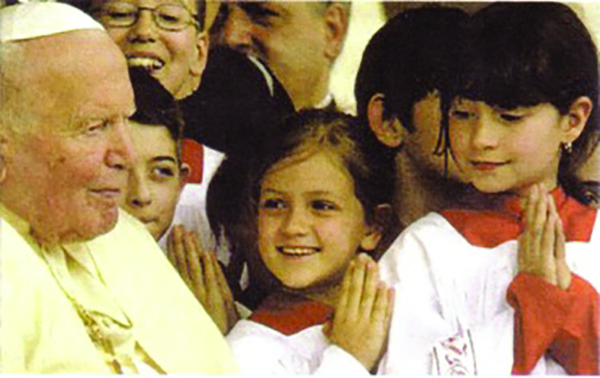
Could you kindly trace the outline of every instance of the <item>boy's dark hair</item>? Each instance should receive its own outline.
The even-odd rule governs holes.
[[[406,129],[413,132],[412,116],[414,104],[436,90],[443,91],[448,87],[449,81],[457,74],[460,51],[469,17],[464,11],[455,8],[436,6],[426,6],[418,8],[406,10],[387,22],[371,39],[364,52],[355,83],[355,93],[359,118],[367,120],[367,105],[374,94],[381,93],[385,96],[385,108],[388,116],[396,115]]]
[[[361,150],[358,141],[359,137],[355,118],[341,113],[323,110],[305,110],[287,118],[281,128],[288,131],[279,141],[273,143],[270,148],[252,158],[228,157],[223,163],[211,181],[207,197],[207,211],[212,230],[217,235],[224,236],[229,243],[232,253],[232,270],[247,262],[254,273],[258,272],[264,276],[269,276],[268,271],[259,262],[255,261],[258,254],[256,242],[257,238],[256,222],[262,179],[274,165],[289,157],[325,150],[337,155],[352,177],[356,195],[364,209],[366,222],[380,226],[385,237],[378,247],[384,247],[395,234],[394,227],[398,222],[391,219],[386,222],[376,219],[376,209],[378,205],[391,203],[393,195],[393,173],[392,168],[375,160],[375,157]],[[261,302],[256,298],[251,298],[250,302]],[[378,249],[375,253],[382,252]]]
[[[177,156],[181,158],[181,147],[184,128],[184,122],[178,104],[174,98],[161,84],[157,79],[151,76],[148,71],[140,67],[129,68],[129,73],[133,88],[136,108],[136,112],[129,119],[143,125],[162,126],[167,128],[171,136],[177,147]]]
[[[573,102],[582,95],[591,98],[593,108],[587,124],[579,138],[573,144],[572,153],[563,153],[559,169],[559,181],[570,194],[581,199],[576,190],[577,183],[573,175],[574,170],[590,156],[598,142],[598,60],[596,47],[588,31],[572,9],[563,4],[541,2],[537,3],[495,3],[479,11],[473,18],[471,37],[467,59],[462,60],[469,65],[465,79],[457,92],[457,96],[486,103],[490,105],[509,110],[521,106],[532,106],[549,102],[563,115],[567,114]]]
[[[370,99],[377,93],[384,94],[384,119],[390,119],[395,116],[408,131],[414,131],[413,118],[414,105],[434,91],[439,92],[442,118],[441,123],[447,122],[447,110],[450,104],[448,89],[459,74],[461,67],[461,50],[468,26],[469,16],[462,10],[455,8],[430,5],[404,11],[387,22],[371,39],[364,52],[355,83],[355,92],[364,148],[374,154],[379,154],[393,160],[397,149],[388,147],[379,142],[369,126],[367,110]]]

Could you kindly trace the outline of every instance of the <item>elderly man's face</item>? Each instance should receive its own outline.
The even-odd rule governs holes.
[[[12,196],[7,202],[16,213],[29,221],[37,238],[48,243],[89,240],[112,229],[118,218],[117,202],[122,195],[127,182],[127,168],[132,157],[128,118],[134,110],[133,94],[123,56],[104,31],[95,30],[73,32],[24,43],[24,57],[28,63],[27,68],[21,71],[23,125],[17,125],[13,141],[9,145],[10,151],[7,177],[3,185],[11,186]]]
[[[201,75],[204,69],[208,45],[208,38],[206,34],[198,30],[193,24],[194,16],[197,12],[195,0],[93,0],[93,8],[103,10],[105,16],[97,12],[93,14],[105,27],[109,34],[125,54],[130,66],[142,66],[147,68],[176,99],[185,97],[195,90],[199,84]],[[183,16],[187,24],[180,30],[166,30],[157,24],[155,16],[150,10],[168,4],[183,7]],[[129,26],[118,26],[111,23],[123,17],[124,5],[145,8],[138,13],[136,22]],[[115,16],[109,17],[110,13]]]
[[[265,61],[290,95],[296,108],[310,107],[318,104],[328,90],[329,70],[337,54],[337,39],[331,39],[337,29],[329,29],[337,24],[328,25],[322,13],[318,11],[320,4],[301,1],[236,1],[228,3],[228,15],[220,37],[221,42],[231,47],[248,53]]]

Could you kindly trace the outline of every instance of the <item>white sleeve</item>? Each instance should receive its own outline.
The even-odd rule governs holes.
[[[234,328],[227,337],[241,373],[245,375],[284,375],[297,374],[308,375],[312,374],[333,376],[346,375],[363,375],[368,376],[369,372],[350,354],[337,346],[329,344],[326,338],[322,333],[322,327],[316,326],[291,336],[287,336],[260,324],[251,321],[241,320]]]
[[[447,334],[451,334],[453,330],[442,310],[431,269],[430,263],[426,249],[427,245],[421,238],[421,221],[418,221],[402,233],[380,260],[380,272],[383,280],[395,288],[395,301],[390,329],[387,353],[380,367],[380,372],[386,374],[431,374],[432,356],[430,352],[433,345],[439,338]]]
[[[325,350],[320,365],[314,373],[316,375],[326,375],[332,377],[341,375],[346,376],[350,374],[353,376],[369,376],[370,374],[362,364],[352,355],[337,345],[329,345]]]

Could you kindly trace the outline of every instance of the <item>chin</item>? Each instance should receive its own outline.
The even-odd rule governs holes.
[[[80,221],[82,232],[79,233],[81,240],[79,241],[85,241],[90,240],[107,233],[114,229],[118,221],[119,212],[117,207],[112,209],[103,211],[103,212],[95,217],[88,219],[87,222],[84,218]]]
[[[511,189],[510,186],[501,184],[497,181],[490,181],[478,182],[474,180],[470,183],[480,192],[488,194],[492,194],[504,192]]]
[[[87,211],[71,212],[67,215],[63,214],[55,214],[50,218],[40,218],[31,221],[31,225],[34,236],[40,243],[50,245],[89,241],[112,230],[116,226],[118,219],[118,207],[112,209],[99,212],[97,210]],[[47,220],[52,218],[52,221]]]
[[[309,281],[303,279],[299,279],[291,280],[287,279],[289,280],[281,280],[282,284],[286,287],[293,290],[302,290],[310,288],[313,284],[313,282],[309,280]]]

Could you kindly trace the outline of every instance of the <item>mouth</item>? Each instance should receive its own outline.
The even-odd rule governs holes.
[[[471,161],[470,163],[473,168],[478,171],[489,171],[494,170],[507,164],[508,164],[508,161],[499,162],[487,161]]]
[[[110,207],[115,207],[118,203],[121,198],[122,192],[120,189],[106,188],[100,189],[94,189],[90,190],[91,194],[96,198],[106,205]]]
[[[304,257],[314,255],[321,252],[321,248],[313,247],[294,247],[278,246],[277,249],[278,252],[285,256],[292,257]]]
[[[138,218],[138,220],[142,222],[142,223],[146,225],[154,223],[156,223],[157,219],[158,218],[143,217],[142,218]]]
[[[145,69],[151,72],[157,71],[161,69],[165,66],[165,62],[157,56],[150,54],[126,54],[127,62],[130,67],[140,67]]]
[[[118,198],[121,194],[121,190],[120,189],[108,188],[103,188],[101,189],[92,189],[91,192],[96,195],[109,199],[114,199]]]

